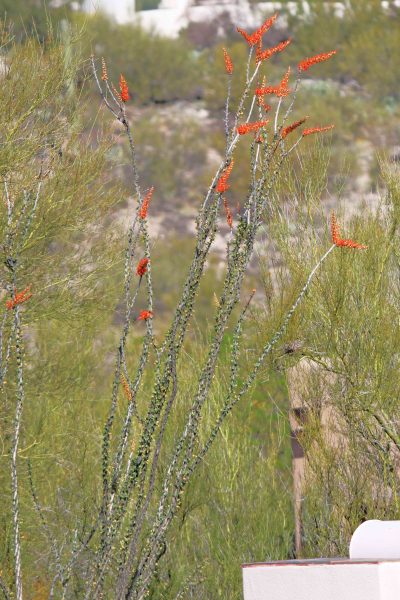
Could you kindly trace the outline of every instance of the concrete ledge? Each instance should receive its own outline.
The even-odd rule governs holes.
[[[247,564],[242,565],[243,575],[244,600],[400,600],[400,560],[383,560],[317,559]]]

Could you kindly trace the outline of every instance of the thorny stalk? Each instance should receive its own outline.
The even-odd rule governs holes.
[[[34,485],[31,462],[28,460],[28,474],[32,497],[34,505],[52,552],[55,558],[57,573],[57,575],[65,589],[65,580],[64,569],[63,569],[61,556],[56,539],[54,537],[47,522]]]
[[[236,394],[234,392],[238,384],[237,374],[238,370],[238,346],[242,330],[242,325],[249,303],[245,307],[241,314],[233,336],[230,387],[225,400],[223,408],[215,424],[212,428],[207,441],[193,460],[191,464],[187,461],[179,473],[174,483],[175,492],[168,505],[166,513],[159,511],[159,521],[154,529],[155,534],[151,540],[151,546],[156,547],[161,544],[165,533],[178,507],[181,495],[196,467],[201,463],[221,429],[223,423],[231,410],[249,389],[253,383],[259,370],[270,352],[279,340],[283,336],[292,317],[310,286],[315,275],[335,247],[333,244],[315,265],[289,311],[287,312],[281,325],[272,338],[265,346],[255,364],[253,369]],[[152,567],[155,555],[151,556],[151,551],[148,551],[147,560],[152,561],[148,564]],[[151,575],[149,568],[147,574],[147,581]],[[140,565],[143,572],[146,563]],[[146,587],[145,583],[142,588],[144,594]],[[185,429],[189,432],[189,423]]]
[[[3,284],[12,297],[6,303],[0,327],[0,385],[3,386],[12,354],[13,341],[15,350],[16,374],[16,397],[11,449],[12,522],[13,526],[15,598],[22,600],[23,596],[20,515],[20,492],[18,458],[21,434],[22,419],[25,400],[24,369],[24,353],[22,327],[22,314],[20,304],[28,299],[28,288],[23,292],[17,292],[18,277],[17,276],[21,253],[28,239],[40,196],[42,183],[40,179],[35,193],[26,190],[22,192],[22,205],[17,219],[16,200],[6,180],[4,183],[4,188],[7,210],[7,222],[5,239],[3,247],[6,254],[5,264],[8,269],[9,279]],[[11,321],[4,348],[3,334],[9,321]]]
[[[16,596],[17,600],[22,600],[23,596],[22,581],[21,552],[19,504],[18,467],[17,462],[20,437],[21,421],[24,402],[23,360],[23,352],[21,328],[20,308],[17,304],[15,311],[15,340],[17,371],[17,394],[14,425],[13,440],[11,454],[12,505],[13,509],[14,543],[15,573],[15,582]]]

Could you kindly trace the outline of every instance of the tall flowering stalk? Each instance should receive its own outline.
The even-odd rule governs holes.
[[[125,103],[129,101],[130,97],[127,82],[123,75],[121,73],[119,83],[120,91],[120,95],[121,101]],[[103,72],[104,74],[104,69]]]
[[[338,52],[334,50],[327,53],[322,53],[306,59],[302,60],[298,65],[298,71],[303,72],[307,71],[311,67],[319,63],[327,61]]]
[[[217,192],[222,193],[226,192],[229,189],[230,185],[228,184],[228,180],[232,171],[234,164],[234,160],[232,159],[229,165],[219,179],[216,188]]]
[[[265,120],[261,121],[253,122],[249,123],[245,123],[237,127],[237,131],[239,135],[244,135],[251,132],[256,132],[262,128],[263,128],[268,124],[269,120]]]
[[[30,284],[21,291],[17,293],[17,284],[20,280],[20,257],[23,247],[32,231],[32,225],[36,212],[42,185],[42,178],[40,172],[38,176],[39,181],[35,191],[26,191],[23,195],[23,207],[12,198],[9,190],[7,181],[4,182],[4,196],[7,213],[4,247],[7,257],[5,262],[8,272],[8,282],[6,286],[12,296],[6,300],[0,326],[0,385],[3,389],[6,376],[13,358],[15,358],[15,385],[16,391],[14,419],[12,433],[11,456],[12,521],[13,534],[14,578],[15,599],[23,600],[23,572],[21,542],[20,496],[19,455],[22,421],[25,405],[24,351],[23,330],[23,306],[32,296]],[[12,597],[0,576],[0,586],[6,598]],[[6,340],[3,336],[7,330]]]
[[[233,63],[231,58],[226,48],[223,48],[224,60],[226,73],[229,75],[232,75],[233,71]]]
[[[153,291],[151,275],[151,248],[148,231],[148,210],[153,188],[143,195],[136,160],[136,149],[123,98],[113,95],[109,82],[98,76],[94,58],[92,62],[94,76],[105,104],[124,129],[130,146],[135,200],[127,241],[124,289],[126,315],[116,355],[116,362],[109,414],[104,428],[102,458],[103,491],[98,521],[99,536],[86,582],[85,596],[87,600],[103,597],[110,585],[114,597],[140,600],[146,597],[154,579],[158,564],[166,549],[169,528],[180,507],[186,487],[217,436],[224,421],[232,409],[250,389],[267,357],[284,334],[292,317],[308,290],[315,275],[330,254],[340,244],[338,236],[315,266],[293,304],[271,339],[266,342],[247,374],[240,370],[241,342],[250,300],[235,314],[241,303],[241,291],[257,237],[276,182],[287,162],[287,158],[307,133],[303,132],[292,146],[286,147],[286,139],[303,125],[305,119],[286,125],[299,89],[301,73],[324,59],[315,57],[300,64],[294,88],[289,88],[290,67],[286,70],[280,82],[274,86],[253,89],[254,84],[268,57],[287,48],[288,41],[260,54],[262,39],[276,20],[275,14],[252,34],[237,28],[249,46],[249,69],[241,98],[234,113],[229,112],[229,82],[225,118],[226,147],[224,156],[212,179],[198,211],[195,249],[173,317],[162,340],[156,340],[153,330],[158,315],[153,315]],[[212,245],[220,228],[221,211],[225,216],[231,231],[226,240],[226,262],[221,293],[215,303],[214,328],[191,396],[184,406],[183,427],[175,432],[175,443],[171,450],[165,447],[165,431],[170,423],[180,390],[179,368],[185,356],[184,350],[197,294]],[[227,200],[223,195],[229,188],[228,181],[234,162],[235,149],[244,134],[254,134],[250,159],[251,185],[244,204],[235,224]],[[202,430],[202,416],[212,389],[227,327],[236,318],[233,326],[229,378],[223,403],[208,431]],[[135,370],[131,374],[126,354],[127,340],[133,320],[146,323]],[[273,124],[254,113],[263,107],[256,99],[268,93],[277,96]],[[138,397],[145,378],[151,382],[151,394],[138,417]],[[117,397],[120,386],[129,400],[121,416],[117,416]],[[228,52],[224,49],[225,69],[231,81],[233,68]],[[258,44],[259,49],[254,68],[250,69],[252,50]],[[285,115],[280,119],[280,110],[290,94],[290,98]],[[144,279],[144,286],[133,286],[135,274]],[[141,307],[135,320],[132,314],[137,303]]]
[[[271,28],[276,20],[278,15],[276,14],[271,17],[267,18],[264,22],[261,27],[251,34],[246,33],[244,30],[238,27],[237,30],[244,38],[250,47],[259,44],[262,39],[263,35]]]
[[[281,134],[282,139],[285,139],[288,135],[294,131],[304,123],[308,117],[304,117],[304,118],[297,121],[286,127],[282,129]],[[303,131],[303,135],[304,137],[304,133]]]
[[[262,50],[262,44],[261,39],[257,48],[256,57],[256,61],[261,62],[267,60],[272,56],[277,53],[279,53],[286,49],[289,44],[292,43],[290,39],[284,41],[273,47]]]
[[[339,247],[345,247],[353,249],[367,249],[368,246],[357,242],[351,239],[344,239],[340,237],[340,229],[335,216],[334,212],[332,212],[331,219],[331,237],[333,245]]]
[[[322,126],[324,127],[316,126],[318,127],[308,128],[303,130],[302,135],[304,137],[318,133],[321,133],[329,131],[333,129],[335,125],[330,125],[326,126]]]

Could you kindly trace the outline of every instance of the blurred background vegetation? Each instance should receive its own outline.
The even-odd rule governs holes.
[[[376,417],[383,417],[399,437],[398,330],[400,105],[398,79],[400,64],[400,10],[391,4],[384,10],[378,0],[350,0],[348,10],[340,18],[328,4],[311,0],[311,12],[292,17],[283,11],[282,25],[268,35],[270,46],[292,36],[293,45],[268,63],[268,81],[279,81],[288,64],[295,65],[301,58],[336,48],[337,58],[308,73],[293,118],[310,115],[310,126],[334,123],[334,133],[324,146],[307,140],[267,212],[265,232],[246,285],[259,290],[245,347],[250,358],[261,346],[299,290],[310,268],[328,246],[327,214],[334,205],[354,235],[371,246],[366,253],[335,251],[290,329],[286,342],[301,339],[301,350],[287,356],[282,344],[268,363],[248,403],[238,406],[187,494],[151,597],[155,600],[180,598],[233,600],[241,598],[240,563],[294,557],[290,435],[285,370],[305,355],[319,360],[339,375],[328,395],[351,431],[348,445],[337,455],[322,443],[315,453],[318,426],[305,431],[304,441],[312,467],[304,509],[304,553],[312,556],[346,554],[350,533],[364,518],[399,518],[397,456]],[[105,57],[114,82],[123,71],[134,99],[127,108],[135,128],[143,187],[155,185],[150,225],[152,235],[156,325],[161,330],[175,303],[193,245],[191,234],[197,207],[224,150],[223,115],[226,88],[221,46],[228,47],[236,69],[231,101],[236,102],[248,52],[226,15],[212,23],[190,24],[178,39],[166,39],[132,25],[119,25],[100,14],[88,16],[67,1],[45,10],[40,1],[0,0],[3,35],[0,76],[5,83],[0,102],[0,167],[3,179],[16,181],[14,193],[32,185],[40,157],[39,151],[51,136],[54,174],[45,189],[45,202],[35,245],[25,248],[23,278],[33,285],[34,299],[24,307],[29,371],[21,463],[26,464],[23,518],[28,533],[22,540],[29,598],[48,598],[49,546],[31,503],[28,480],[28,459],[41,502],[56,537],[86,527],[79,520],[95,505],[101,432],[108,405],[114,349],[118,333],[123,236],[132,206],[129,195],[128,152],[117,125],[108,123],[88,72],[88,56]],[[12,386],[3,389],[1,413],[1,495],[2,501],[0,557],[5,578],[10,567],[11,539],[7,480]],[[196,365],[220,283],[223,239],[217,242],[196,307],[197,334],[193,334],[187,363]],[[245,141],[237,150],[229,198],[235,216],[247,193],[247,170],[239,168],[249,152]],[[317,381],[307,403],[316,411]],[[23,118],[28,108],[34,105],[36,119]],[[142,0],[140,8],[153,8],[158,2]],[[6,137],[11,122],[19,124],[12,137]]]

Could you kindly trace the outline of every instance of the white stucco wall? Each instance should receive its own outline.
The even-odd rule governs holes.
[[[85,11],[89,13],[93,13],[100,10],[106,13],[115,19],[119,23],[123,23],[132,22],[135,18],[135,0],[85,0],[83,6]]]
[[[294,561],[248,565],[243,565],[243,582],[244,600],[400,600],[400,561],[355,561],[347,559],[322,561]]]

